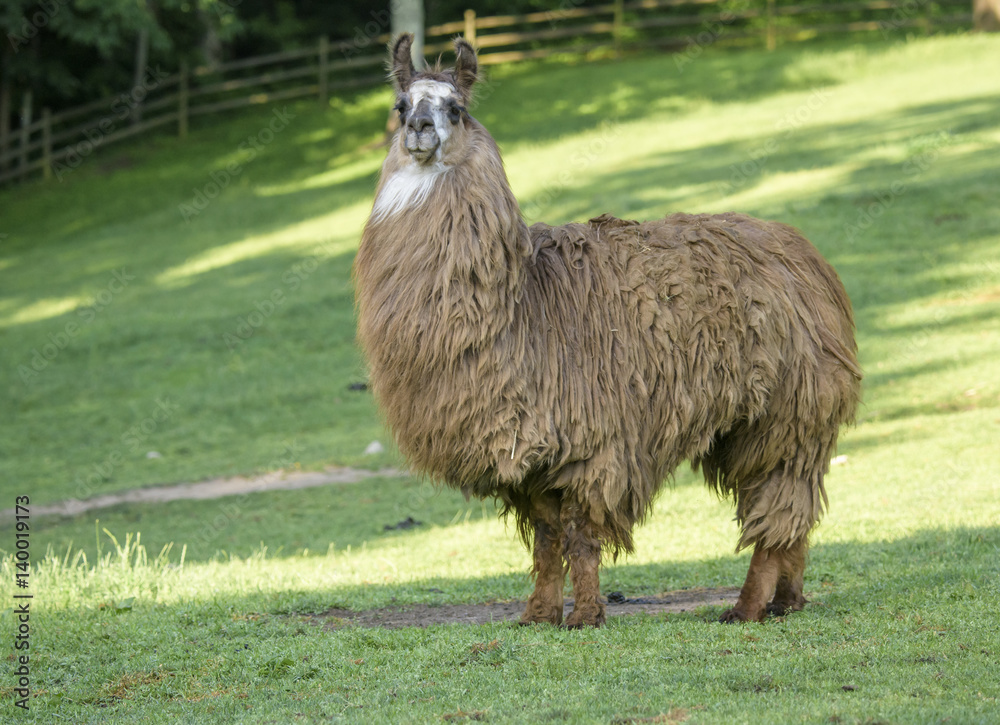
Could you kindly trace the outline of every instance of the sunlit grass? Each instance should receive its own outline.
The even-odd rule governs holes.
[[[212,249],[162,273],[154,279],[157,284],[167,286],[176,283],[188,282],[194,277],[228,266],[285,251],[301,252],[317,245],[318,239],[327,256],[353,251],[357,243],[357,234],[339,235],[328,238],[323,237],[331,230],[347,228],[353,230],[364,220],[370,205],[362,203],[296,224],[292,224],[273,233],[256,236]]]
[[[68,297],[64,298],[50,298],[38,300],[32,303],[22,306],[14,304],[8,305],[10,313],[0,319],[0,325],[14,325],[45,320],[62,315],[77,308],[84,300],[78,297]]]

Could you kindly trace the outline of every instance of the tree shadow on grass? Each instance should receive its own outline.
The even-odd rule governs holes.
[[[438,532],[447,537],[447,526],[461,520],[462,497],[448,490],[433,497],[415,480],[402,487],[397,479],[341,487],[204,502],[174,502],[157,506],[155,514],[142,507],[124,507],[100,520],[122,539],[122,524],[143,532],[143,542],[154,556],[162,540],[176,542],[172,559],[178,557],[179,544],[209,527],[208,547],[220,547],[241,556],[244,545],[269,543],[263,558],[287,558],[293,551],[310,548],[313,557],[326,558],[333,573],[342,565],[338,557],[325,552],[324,543],[337,536],[337,551],[364,543],[373,554],[383,545],[419,550],[432,545]],[[925,529],[903,537],[883,541],[819,543],[811,549],[805,589],[811,603],[803,613],[788,616],[785,626],[806,627],[829,620],[916,617],[933,626],[945,612],[957,607],[972,615],[990,608],[1000,594],[1000,526]],[[463,577],[433,576],[401,583],[380,583],[374,570],[365,584],[261,594],[226,594],[226,611],[307,617],[312,623],[341,629],[354,618],[344,613],[384,608],[385,612],[365,617],[367,625],[419,626],[457,624],[515,618],[532,587],[528,573],[529,553],[518,549],[521,568],[510,573]],[[627,599],[649,600],[667,593],[676,606],[653,609],[654,616],[713,624],[723,609],[718,597],[731,597],[745,576],[749,553],[708,558],[632,564],[627,559],[605,566],[601,574],[603,595],[618,591]],[[421,497],[421,526],[407,530],[385,531],[404,511],[396,505],[409,496]],[[197,595],[180,607],[190,615],[201,607],[219,607],[218,595],[206,590],[204,603]],[[187,566],[218,558],[214,548],[190,546]],[[44,521],[32,522],[35,545],[44,546],[50,533]],[[93,518],[80,521],[79,542],[94,534]],[[230,517],[224,527],[215,522],[219,513]],[[609,622],[610,627],[629,625],[623,620]],[[700,485],[692,478],[682,485]]]
[[[847,707],[836,697],[851,697],[855,720],[922,696],[903,721],[923,722],[931,709],[963,703],[985,723],[996,687],[997,636],[990,617],[998,599],[1000,526],[923,530],[886,542],[841,542],[815,546],[805,580],[810,602],[803,611],[757,625],[730,626],[717,623],[723,605],[704,605],[692,611],[610,618],[604,631],[564,632],[543,624],[516,632],[514,623],[469,624],[442,615],[483,611],[485,604],[505,603],[514,616],[531,588],[525,575],[464,579],[430,578],[405,584],[257,592],[247,566],[241,575],[245,589],[219,592],[210,582],[190,596],[153,602],[112,597],[102,607],[71,605],[77,595],[37,597],[32,606],[39,617],[37,663],[39,694],[32,707],[85,719],[134,718],[135,711],[190,714],[204,695],[212,713],[245,713],[249,702],[257,714],[263,708],[242,694],[255,687],[309,714],[310,686],[325,696],[347,686],[385,701],[399,690],[404,714],[410,685],[434,685],[432,679],[452,675],[459,681],[455,698],[489,703],[500,678],[527,678],[511,721],[523,721],[542,693],[595,689],[595,681],[619,689],[643,680],[643,691],[669,683],[668,698],[683,697],[691,704],[722,696],[738,719],[751,703],[764,722],[778,704],[789,713],[785,720],[801,719],[806,697],[823,704],[823,720]],[[732,587],[745,573],[745,557],[615,567],[605,570],[605,583],[615,576],[625,596],[709,586],[719,577]],[[342,610],[367,611],[374,607],[390,608],[405,630],[362,629]],[[634,716],[638,692],[630,688],[621,710]],[[77,581],[88,598],[108,581]],[[467,692],[487,672],[486,690]],[[373,720],[368,700],[357,720]],[[329,680],[317,679],[319,669],[332,669]],[[231,706],[225,698],[233,690],[239,695]],[[288,720],[286,708],[274,717]]]
[[[892,541],[829,543],[812,547],[804,588],[810,603],[803,613],[768,621],[793,623],[849,616],[895,616],[899,612],[931,618],[935,610],[961,602],[974,609],[992,606],[1000,592],[1000,563],[994,555],[1000,543],[1000,527],[929,529]],[[524,602],[532,587],[525,574],[471,579],[432,578],[406,584],[359,587],[343,587],[330,594],[304,593],[273,613],[325,612],[340,619],[337,626],[351,622],[343,613],[381,608],[394,627],[407,624],[406,609],[411,606],[413,627],[449,623],[448,617],[432,611],[434,607],[466,602],[468,606],[456,608],[454,623],[463,623],[474,613],[473,604],[482,604],[486,613],[496,610],[495,603]],[[683,608],[684,591],[694,606],[682,614],[675,609],[669,617],[682,616],[714,623],[726,604],[709,602],[721,596],[729,598],[745,577],[747,556],[720,559],[635,565],[619,564],[602,570],[602,594],[617,590],[627,598],[644,599],[670,592]],[[378,625],[379,615],[365,619],[366,626]],[[509,620],[515,607],[506,607],[502,612]]]
[[[776,174],[794,174],[819,168],[844,166],[846,170],[834,187],[821,189],[812,196],[796,190],[786,191],[772,200],[753,202],[757,206],[833,204],[844,207],[842,223],[830,239],[818,238],[819,246],[832,255],[856,250],[845,244],[845,226],[857,222],[857,208],[885,200],[886,211],[909,195],[948,197],[933,181],[924,181],[924,171],[955,180],[953,188],[982,187],[985,191],[995,179],[995,163],[978,151],[940,157],[939,151],[948,144],[948,134],[989,129],[998,122],[994,99],[984,97],[978,103],[939,103],[915,105],[886,116],[844,123],[818,123],[805,128],[648,155],[627,170],[593,174],[593,181],[564,188],[556,186],[519,199],[523,208],[529,212],[529,221],[581,221],[606,211],[619,216],[635,215],[641,218],[655,218],[674,211],[700,212],[707,203],[717,206],[729,197],[752,189]],[[855,162],[871,150],[869,145],[899,142],[922,137],[931,139],[932,147],[915,146],[911,158],[897,163]],[[592,207],[594,198],[622,202],[614,208]],[[932,228],[940,225],[941,209],[927,208]],[[600,168],[601,158],[599,154],[585,161],[587,172]],[[872,229],[858,230],[864,237],[878,232],[877,218]],[[888,190],[895,182],[904,187],[901,192]]]
[[[789,45],[769,54],[724,50],[705,54],[689,63],[678,53],[649,53],[620,60],[586,62],[586,83],[580,83],[582,62],[532,63],[487,72],[487,79],[479,89],[478,107],[472,110],[503,146],[542,142],[597,128],[612,118],[619,122],[640,119],[650,114],[671,111],[682,112],[704,103],[752,102],[776,94],[829,87],[840,82],[837,73],[817,68],[810,69],[808,60],[814,53],[858,49],[852,42],[822,43],[811,49]],[[874,56],[890,50],[891,45],[865,50]],[[545,99],[544,103],[524,104],[525,97]]]

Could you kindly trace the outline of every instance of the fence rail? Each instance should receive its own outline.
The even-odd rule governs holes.
[[[778,40],[795,41],[825,34],[968,28],[973,20],[968,0],[937,0],[933,3],[916,3],[912,0],[865,0],[845,2],[785,4],[777,0],[616,0],[609,4],[483,18],[467,10],[463,19],[426,28],[425,55],[433,57],[449,49],[453,35],[462,34],[479,48],[479,64],[486,66],[568,53],[617,55],[625,48],[655,47],[677,50],[708,42],[776,47]],[[331,92],[374,85],[384,80],[383,61],[388,32],[365,33],[360,29],[353,39],[333,41],[321,36],[316,45],[191,69],[182,64],[179,71],[168,75],[151,68],[142,84],[127,92],[50,114],[47,108],[33,121],[32,94],[28,90],[22,99],[19,127],[10,130],[7,118],[0,118],[0,183],[23,179],[39,171],[46,180],[74,168],[100,146],[173,124],[179,137],[186,137],[190,117],[283,100],[315,96],[324,106]]]

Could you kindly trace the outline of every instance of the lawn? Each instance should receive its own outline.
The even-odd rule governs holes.
[[[458,625],[392,630],[358,628],[321,615],[328,610],[524,599],[530,590],[527,554],[487,505],[411,478],[374,478],[356,484],[201,501],[125,505],[71,518],[31,517],[30,710],[15,709],[15,649],[0,668],[3,720],[25,722],[686,722],[995,723],[1000,717],[1000,475],[1000,74],[1000,38],[973,36],[798,46],[773,52],[708,50],[687,64],[662,54],[577,65],[542,64],[493,69],[472,111],[496,136],[527,220],[558,223],[608,212],[645,219],[676,211],[744,211],[800,227],[839,271],[855,306],[866,399],[856,426],[845,432],[827,482],[831,508],[814,536],[805,611],[759,625],[716,624],[721,608],[613,619],[600,631]],[[34,505],[163,483],[336,465],[376,468],[401,464],[365,390],[365,367],[355,347],[350,267],[384,151],[378,147],[391,95],[380,89],[332,100],[328,108],[295,103],[202,122],[184,142],[164,136],[102,150],[57,181],[0,189],[0,508],[27,494]],[[732,509],[682,469],[637,537],[637,553],[605,567],[601,589],[634,596],[741,584],[748,555],[735,556]],[[1,522],[3,632],[15,643],[15,524],[12,515]],[[385,530],[409,516],[422,524],[409,530]],[[373,439],[386,445],[383,454],[364,454]]]

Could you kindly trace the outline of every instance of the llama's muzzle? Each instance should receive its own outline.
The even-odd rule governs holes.
[[[413,113],[407,121],[404,136],[404,145],[413,158],[420,162],[425,162],[432,158],[440,145],[440,140],[430,113]]]

